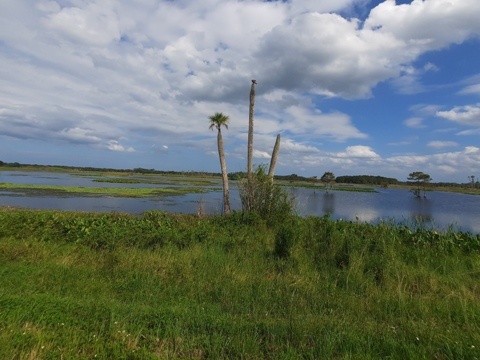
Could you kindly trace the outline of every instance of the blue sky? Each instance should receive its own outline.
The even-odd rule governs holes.
[[[209,130],[208,116],[220,111],[230,116],[229,129],[223,131],[228,171],[246,170],[249,93],[252,78],[257,80],[255,111],[254,163],[267,165],[277,134],[281,134],[282,140],[276,173],[321,176],[326,170],[341,175],[380,175],[405,180],[411,171],[429,172],[434,181],[467,182],[470,175],[480,176],[480,20],[480,0],[415,0],[411,1],[327,0],[262,1],[258,0],[140,0],[134,1],[94,0],[1,0],[0,8],[0,160],[7,162],[118,168],[144,167],[164,170],[220,172],[215,132]]]

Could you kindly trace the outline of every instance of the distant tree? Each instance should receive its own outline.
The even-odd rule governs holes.
[[[389,178],[380,176],[362,175],[357,175],[355,176],[339,176],[335,179],[337,183],[349,183],[358,184],[379,185],[384,186],[386,183],[387,185],[394,184],[398,184],[398,180],[394,178]]]
[[[325,189],[327,192],[330,187],[331,189],[331,185],[335,180],[335,175],[331,172],[325,172],[321,178],[320,181],[325,184]]]
[[[228,130],[228,125],[229,117],[220,112],[216,112],[215,114],[209,117],[210,123],[210,128],[212,131],[215,127],[218,131],[217,134],[217,143],[220,162],[222,175],[223,184],[224,206],[224,212],[226,215],[230,214],[230,200],[229,195],[228,176],[225,157],[224,151],[223,138],[221,132],[221,127],[224,126]]]
[[[424,193],[423,197],[426,198],[426,185],[432,180],[429,174],[424,173],[419,171],[414,172],[410,173],[407,179],[408,181],[412,181],[416,183],[417,187],[414,191],[414,193],[415,197],[420,198],[421,196],[421,189],[423,186],[423,193]]]
[[[469,176],[467,176],[469,180],[469,184],[470,183],[472,188],[475,188],[475,176],[473,175]]]

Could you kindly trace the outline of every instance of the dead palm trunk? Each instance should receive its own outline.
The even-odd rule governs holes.
[[[280,134],[277,134],[277,136],[276,140],[272,154],[269,171],[268,175],[271,179],[273,181],[274,174],[276,163],[278,156],[280,145]]]
[[[248,142],[248,147],[247,170],[247,175],[250,177],[253,171],[252,159],[253,157],[253,138],[254,118],[254,114],[255,92],[255,88],[256,80],[252,80],[250,95],[249,119]]]
[[[253,139],[254,117],[255,89],[256,80],[252,80],[250,95],[249,118],[248,141],[247,167],[247,186],[246,207],[247,211],[252,211],[254,206],[254,201],[253,166]]]
[[[218,149],[220,161],[222,175],[223,185],[224,207],[224,212],[226,215],[230,215],[230,200],[229,195],[228,176],[225,157],[224,150],[223,139],[220,127],[218,129],[217,139]]]

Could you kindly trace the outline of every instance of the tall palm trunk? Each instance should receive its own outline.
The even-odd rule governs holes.
[[[247,194],[245,207],[247,211],[252,211],[254,207],[254,195],[253,172],[253,139],[254,117],[255,89],[256,80],[252,80],[250,95],[249,118],[248,141],[247,167],[247,188],[246,192]]]
[[[254,118],[254,114],[255,92],[255,88],[256,80],[252,80],[250,95],[249,119],[248,142],[248,147],[247,170],[247,175],[250,177],[253,171],[252,159],[253,157],[253,138]]]
[[[230,200],[229,195],[228,176],[225,157],[224,150],[223,140],[220,127],[218,129],[217,142],[221,168],[223,184],[224,207],[224,213],[228,216],[230,213]]]

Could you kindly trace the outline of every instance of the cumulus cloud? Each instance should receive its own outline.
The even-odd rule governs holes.
[[[404,123],[407,127],[416,128],[423,128],[427,127],[423,124],[424,119],[420,117],[413,117],[404,121]]]
[[[457,142],[449,141],[432,141],[428,142],[427,146],[435,148],[442,148],[451,147],[455,147],[459,145]]]
[[[404,67],[399,77],[393,80],[392,79],[392,84],[396,87],[398,92],[402,94],[414,94],[426,91],[428,89],[421,82],[421,77],[426,73],[432,71],[438,71],[438,67],[432,63],[428,63],[423,66],[424,67],[419,69],[412,66]]]
[[[435,114],[439,117],[455,122],[465,125],[476,126],[480,126],[480,104],[475,105],[471,105],[455,107],[448,111],[439,111]]]
[[[47,27],[55,30],[56,34],[67,37],[75,41],[79,41],[86,45],[95,46],[107,46],[110,42],[119,40],[120,36],[120,31],[116,14],[111,1],[105,1],[101,2],[94,2],[87,4],[84,8],[72,7],[65,7],[56,12],[49,15],[43,20]],[[39,9],[51,10],[55,9],[55,5],[49,2],[45,7],[45,3],[39,3]]]
[[[97,136],[93,135],[92,131],[88,129],[84,129],[76,127],[74,128],[64,129],[59,133],[62,138],[66,140],[69,140],[80,143],[98,143],[102,139]]]
[[[254,149],[252,154],[254,158],[261,159],[270,159],[271,157],[267,152]]]
[[[111,140],[106,144],[106,148],[109,150],[119,152],[133,152],[135,151],[134,148],[130,147],[126,148],[117,141],[113,140]]]
[[[264,66],[258,71],[268,88],[278,88],[288,90],[302,90],[329,96],[340,96],[348,98],[356,98],[369,97],[371,93],[371,88],[379,82],[396,75],[398,70],[388,53],[401,46],[394,37],[389,34],[381,34],[366,30],[360,30],[358,20],[347,20],[335,14],[306,13],[295,18],[290,22],[277,26],[262,38],[260,46],[255,55]]]
[[[338,157],[345,158],[361,158],[376,159],[380,157],[378,154],[373,151],[370,147],[358,145],[359,146],[350,146],[345,149],[345,152],[338,153],[336,156]]]
[[[311,146],[299,143],[287,138],[288,139],[282,139],[281,142],[281,149],[282,153],[318,153],[319,149],[315,146]]]
[[[379,160],[379,155],[369,147],[352,146],[337,152],[322,150],[320,145],[369,139],[370,135],[356,114],[338,110],[322,101],[339,99],[368,99],[379,83],[390,81],[405,93],[423,91],[420,76],[437,69],[436,64],[416,65],[415,60],[428,51],[442,49],[480,34],[480,23],[477,19],[480,3],[476,0],[414,0],[409,4],[398,4],[390,0],[382,2],[363,20],[343,16],[352,6],[366,4],[361,0],[311,0],[267,1],[205,0],[120,2],[111,0],[68,1],[52,0],[3,0],[0,5],[0,81],[1,135],[18,139],[58,140],[116,151],[133,152],[141,147],[152,149],[154,144],[180,144],[199,152],[210,152],[215,145],[208,137],[208,116],[217,109],[231,115],[231,121],[225,140],[226,149],[241,159],[240,143],[245,141],[250,79],[257,78],[256,139],[269,139],[255,143],[261,159],[269,157],[276,133],[285,135],[281,147],[286,163],[295,161],[305,167],[317,165],[322,156],[340,163],[353,159]],[[444,111],[430,106],[421,107],[404,125],[415,128],[423,127],[423,119],[432,114],[458,123],[475,127],[479,125],[479,104]],[[478,81],[471,80],[460,93],[478,94]],[[123,138],[134,146],[123,146]]]
[[[281,124],[281,128],[295,134],[310,133],[308,134],[332,139],[336,141],[343,141],[347,139],[362,138],[367,138],[368,136],[357,129],[352,123],[350,116],[346,114],[338,112],[328,113],[324,113],[318,110],[313,110],[305,107],[295,106],[291,106],[285,110],[284,116],[286,120]]]
[[[395,38],[413,46],[409,47],[410,56],[424,51],[442,48],[452,43],[460,43],[472,36],[480,33],[480,26],[476,14],[472,10],[477,9],[479,5],[476,0],[453,1],[449,0],[414,0],[409,4],[401,4],[397,5],[395,1],[389,0],[381,3],[373,9],[365,23],[365,28],[376,29],[381,33],[394,34]]]
[[[475,85],[471,85],[467,86],[460,91],[459,93],[463,95],[475,94],[479,94],[480,96],[480,84],[473,84]]]

